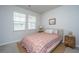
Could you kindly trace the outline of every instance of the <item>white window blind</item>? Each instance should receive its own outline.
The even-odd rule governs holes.
[[[25,30],[25,25],[26,19],[26,15],[21,13],[15,12],[14,13],[14,20],[13,18],[14,22],[14,31],[21,30]]]
[[[36,16],[28,15],[28,29],[36,29]]]

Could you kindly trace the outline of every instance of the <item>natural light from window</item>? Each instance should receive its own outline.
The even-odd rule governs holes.
[[[14,13],[14,20],[13,18],[14,22],[14,31],[23,30],[25,30],[26,16],[26,15],[21,13],[15,12]]]
[[[36,29],[36,16],[28,15],[28,28],[29,30],[34,29]]]

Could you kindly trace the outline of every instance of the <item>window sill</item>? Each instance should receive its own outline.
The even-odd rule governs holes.
[[[26,30],[13,30],[13,32],[25,31]]]

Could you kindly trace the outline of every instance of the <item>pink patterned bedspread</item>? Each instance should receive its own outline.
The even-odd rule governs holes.
[[[57,42],[61,40],[60,38],[59,40],[59,35],[55,34],[50,34],[42,32],[43,33],[36,33],[29,36],[24,37],[22,41],[21,40],[21,44],[25,49],[26,47],[27,52],[30,53],[46,53],[47,52],[50,47],[51,49],[51,46],[55,44]]]

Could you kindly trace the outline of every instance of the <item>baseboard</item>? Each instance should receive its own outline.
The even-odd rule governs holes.
[[[14,43],[19,41],[21,40],[16,40],[14,41],[7,42],[0,44],[0,46],[2,46],[8,44]]]

